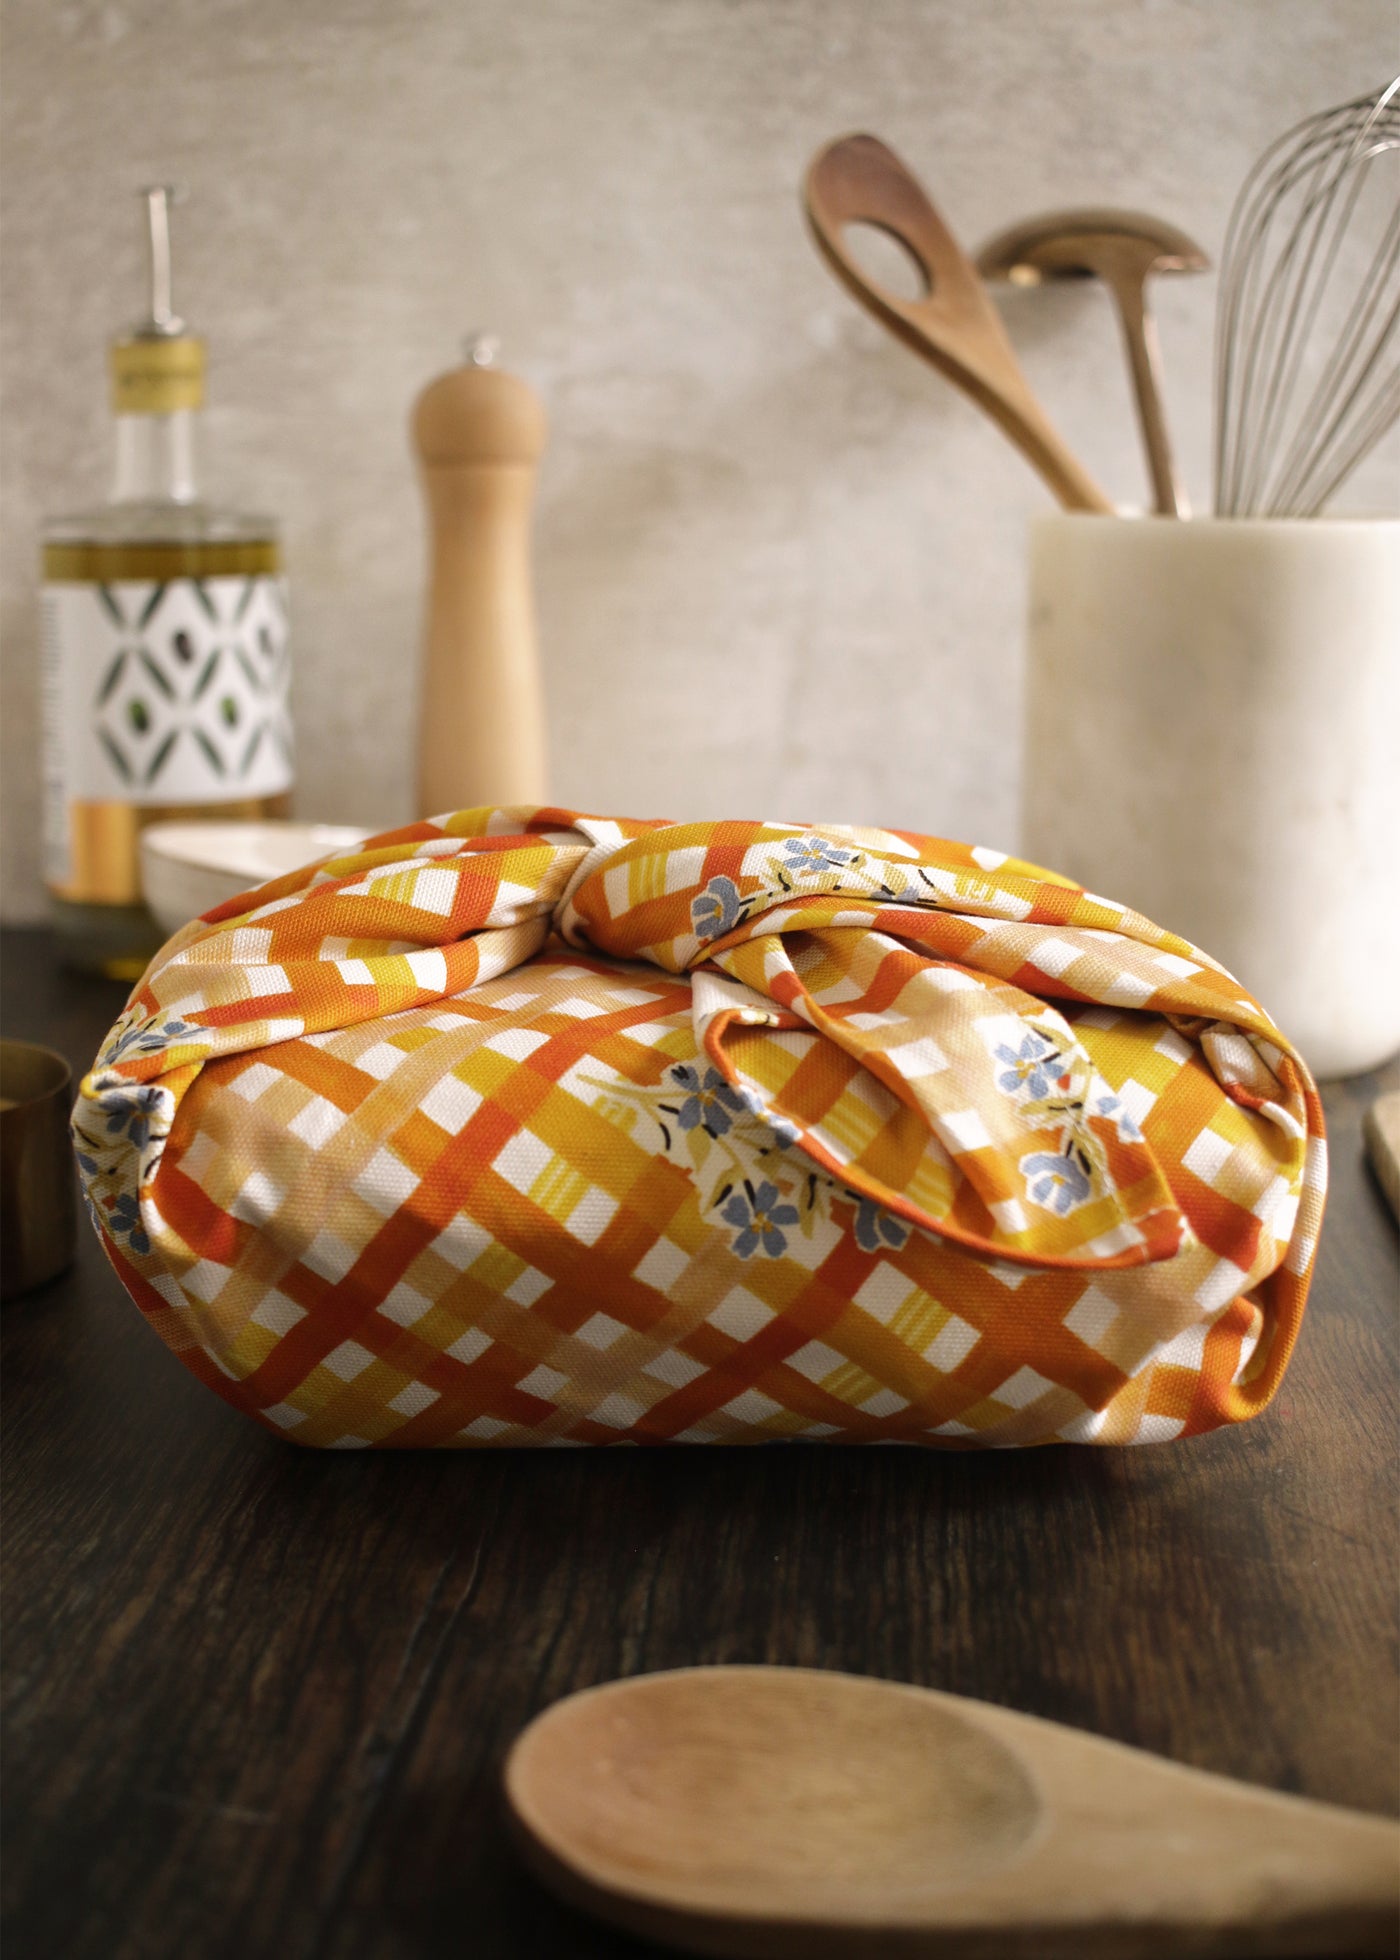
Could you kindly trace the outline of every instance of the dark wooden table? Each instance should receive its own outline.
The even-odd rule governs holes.
[[[878,1674],[1006,1703],[1261,1784],[1381,1811],[1397,1809],[1397,1250],[1395,1229],[1361,1155],[1360,1122],[1374,1079],[1327,1092],[1335,1180],[1315,1290],[1293,1369],[1272,1409],[1251,1425],[1188,1443],[1124,1452],[1069,1449],[977,1455],[819,1449],[340,1455],[301,1452],[258,1431],[197,1385],[141,1322],[84,1227],[73,1273],[3,1312],[5,1934],[13,1960],[188,1956],[190,1960],[637,1955],[649,1952],[555,1906],[516,1867],[499,1821],[498,1772],[508,1742],[533,1713],[566,1692],[614,1676],[696,1662],[784,1662]],[[45,934],[12,932],[3,941],[3,1027],[89,1063],[123,990],[62,975]]]

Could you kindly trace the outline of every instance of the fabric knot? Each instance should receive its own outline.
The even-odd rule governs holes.
[[[230,901],[183,929],[152,962],[79,1097],[147,1165],[199,1070],[216,1059],[457,996],[529,961],[554,934],[587,957],[647,963],[690,979],[697,1040],[733,1101],[879,1211],[1011,1264],[1112,1268],[1168,1259],[1181,1248],[1184,1220],[1153,1146],[1149,1103],[1110,1090],[1081,1035],[1085,1016],[1150,1016],[1198,1049],[1230,1097],[1276,1130],[1281,1176],[1296,1185],[1322,1121],[1308,1073],[1263,1012],[1209,957],[1127,909],[1006,855],[900,831],[750,822],[665,824],[534,808],[473,810],[396,831]]]

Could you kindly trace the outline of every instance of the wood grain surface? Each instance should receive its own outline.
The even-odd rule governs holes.
[[[518,1728],[560,1694],[622,1674],[701,1662],[772,1661],[865,1672],[1001,1702],[1271,1787],[1393,1814],[1398,1804],[1397,1233],[1362,1156],[1361,1121],[1377,1077],[1329,1089],[1334,1184],[1316,1285],[1294,1365],[1274,1406],[1253,1424],[1177,1446],[972,1454],[818,1448],[421,1455],[306,1453],[256,1431],[199,1386],[139,1320],[84,1226],[73,1273],[3,1311],[4,1933],[15,1960],[191,1956],[196,1960],[644,1955],[652,1950],[573,1916],[529,1882],[509,1850],[501,1818],[499,1765]],[[87,1063],[121,1003],[121,989],[60,975],[45,934],[12,932],[3,939],[3,1028]]]

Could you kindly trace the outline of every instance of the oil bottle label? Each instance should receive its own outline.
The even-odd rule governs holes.
[[[46,876],[57,889],[72,879],[74,810],[84,805],[194,806],[275,795],[292,784],[292,761],[285,584],[278,576],[259,574],[150,581],[56,582],[44,586],[43,671]]]

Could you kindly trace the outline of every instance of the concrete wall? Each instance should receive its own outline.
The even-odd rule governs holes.
[[[178,305],[211,342],[208,472],[213,488],[283,517],[293,586],[302,813],[384,826],[408,816],[423,537],[404,433],[411,398],[477,325],[503,335],[503,360],[538,384],[553,420],[537,515],[537,577],[559,799],[635,814],[751,814],[894,823],[1004,845],[1015,839],[1025,526],[1046,496],[992,427],[855,309],[818,262],[798,216],[797,188],[807,156],[831,134],[867,126],[906,154],[967,244],[1035,209],[1105,201],[1179,221],[1217,253],[1233,193],[1254,154],[1297,116],[1375,85],[1396,65],[1393,0],[543,0],[5,0],[3,89],[3,891],[9,917],[38,914],[35,582],[39,515],[101,496],[108,466],[102,347],[139,303],[141,258],[134,185],[174,177],[192,193],[178,217]],[[1007,315],[1029,369],[1067,435],[1114,496],[1141,502],[1143,479],[1111,314],[1101,291],[1018,295]],[[1164,281],[1158,294],[1174,421],[1195,498],[1207,494],[1213,279]]]

